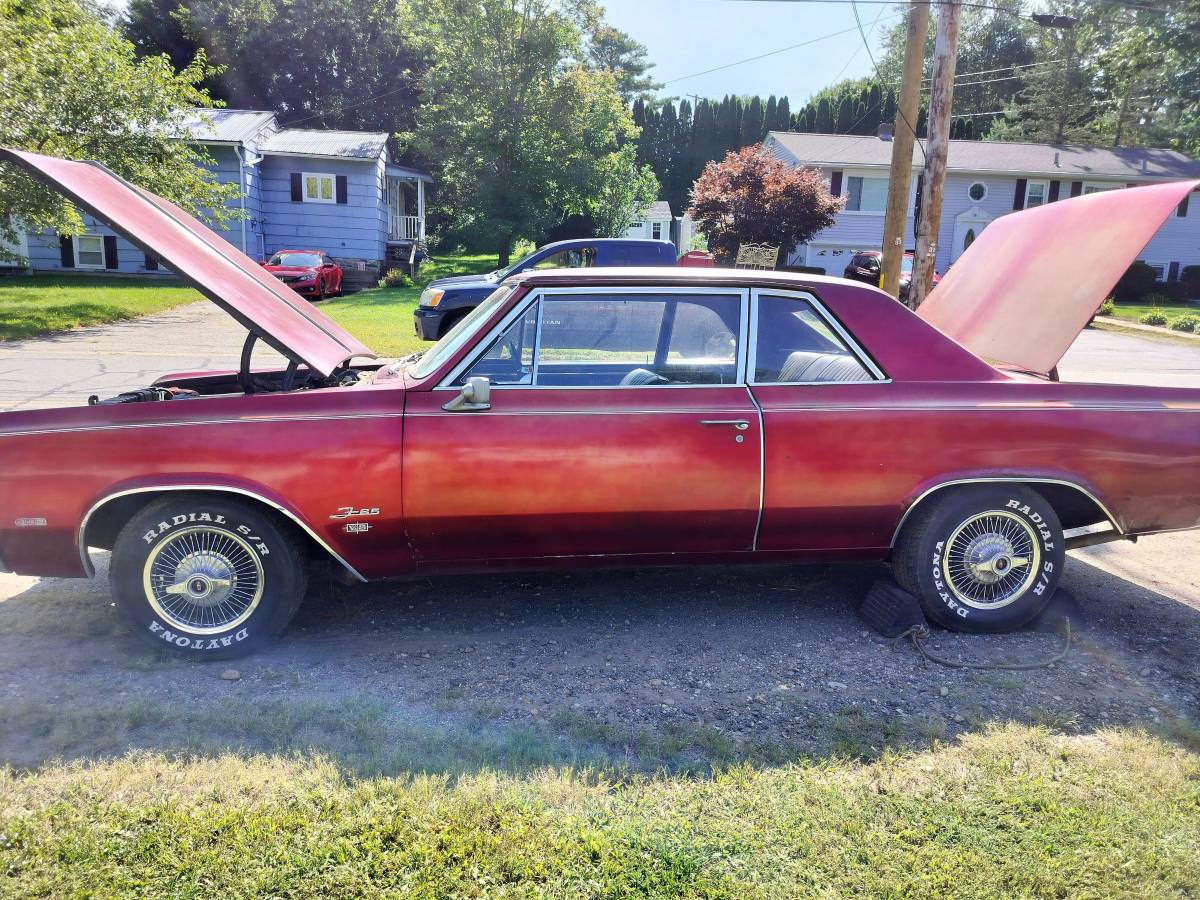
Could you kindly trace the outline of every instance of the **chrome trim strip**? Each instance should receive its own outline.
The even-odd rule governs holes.
[[[286,516],[303,530],[334,559],[342,565],[355,577],[364,583],[368,580],[317,535],[309,525],[289,509],[257,493],[241,488],[217,485],[187,484],[167,484],[163,485],[129,489],[108,494],[92,505],[84,516],[77,532],[77,542],[83,567],[89,578],[95,574],[85,541],[86,530],[89,520],[98,509],[110,501],[121,497],[144,493],[168,493],[176,491],[200,491],[237,494],[257,500]]]
[[[559,409],[519,410],[498,410],[494,407],[488,411],[488,416],[612,416],[676,414],[693,416],[715,414],[745,415],[745,409],[690,408],[668,409],[657,408],[643,409],[630,409],[617,407],[606,409],[584,410]],[[441,417],[441,411],[409,411],[405,417]],[[729,385],[735,389],[740,386]]]
[[[802,300],[810,305],[813,310],[843,341],[849,350],[872,377],[872,381],[862,382],[773,382],[771,384],[801,385],[806,384],[867,384],[891,381],[863,348],[817,298],[814,294],[806,291],[771,288],[754,288],[751,292],[752,305],[751,324],[752,331],[751,340],[751,364],[756,364],[757,344],[758,308],[759,300],[763,295]],[[749,376],[756,370],[749,368],[747,372],[747,381],[752,384],[768,384],[753,381]]]
[[[404,412],[355,415],[302,416],[251,416],[232,419],[224,419],[96,425],[22,431],[0,432],[0,438],[54,434],[153,428],[218,425],[283,423],[368,419],[403,418]]]
[[[765,440],[766,436],[765,429],[765,424],[762,407],[754,396],[752,390],[747,386],[747,393],[757,412],[759,427],[760,467],[759,478],[759,508],[751,545],[751,551],[757,551],[757,546],[765,509]]]
[[[1108,519],[1113,528],[1121,535],[1125,534],[1112,513],[1104,503],[1090,491],[1075,482],[1063,479],[1033,476],[1007,475],[957,479],[939,483],[925,490],[905,510],[894,532],[889,546],[893,548],[905,523],[911,514],[926,497],[935,492],[944,488],[956,485],[986,483],[1020,483],[1053,484],[1073,488],[1095,503]]]

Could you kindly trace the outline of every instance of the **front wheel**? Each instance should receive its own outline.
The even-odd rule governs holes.
[[[252,653],[273,640],[289,623],[304,596],[307,576],[303,553],[294,535],[267,513],[245,502],[197,492],[157,500],[135,515],[120,533],[114,545],[110,571],[111,589],[117,604],[143,642],[198,659],[225,659]]]
[[[919,598],[927,618],[943,627],[966,632],[1007,632],[1024,626],[1045,608],[1057,587],[1066,556],[1061,524],[1051,505],[1038,493],[1024,486],[995,484],[949,489],[926,502],[905,526],[893,554],[892,569],[899,584]]]

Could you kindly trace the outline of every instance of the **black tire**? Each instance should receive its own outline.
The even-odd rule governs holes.
[[[951,630],[979,633],[1008,632],[1024,626],[1046,607],[1058,584],[1066,555],[1061,525],[1053,508],[1039,493],[1021,485],[989,484],[945,489],[920,505],[906,524],[892,553],[892,569],[898,584],[919,598],[928,620]],[[969,523],[980,529],[972,538]]]
[[[318,292],[317,301],[320,302],[325,301],[327,297],[326,284],[324,279],[318,279]]]
[[[446,315],[443,319],[440,326],[437,339],[441,338],[463,318],[470,312],[470,308],[469,309],[456,310]]]
[[[111,594],[139,638],[152,646],[199,660],[226,659],[251,654],[268,644],[286,628],[304,597],[307,580],[306,559],[296,535],[267,511],[243,501],[214,494],[185,492],[153,502],[130,520],[115,540],[110,567]]]

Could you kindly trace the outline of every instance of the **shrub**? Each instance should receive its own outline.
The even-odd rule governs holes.
[[[408,276],[402,269],[396,268],[390,268],[385,273],[379,282],[379,286],[391,288],[403,287],[408,284]]]
[[[1184,266],[1180,274],[1180,283],[1186,291],[1189,298],[1200,298],[1200,265]]]
[[[1159,287],[1169,302],[1176,303],[1181,303],[1187,301],[1191,295],[1188,285],[1181,281],[1171,281],[1160,284]]]
[[[1131,302],[1139,300],[1154,291],[1157,283],[1155,271],[1148,264],[1136,260],[1121,277],[1114,289],[1114,296],[1118,301]]]
[[[1156,293],[1146,294],[1142,299],[1142,304],[1155,307],[1165,305],[1172,305],[1171,299],[1163,293]]]
[[[1156,312],[1152,312],[1142,316],[1139,320],[1141,324],[1160,327],[1168,324],[1168,320],[1166,316],[1161,313]]]
[[[1098,315],[1111,316],[1115,314],[1115,305],[1113,300],[1111,297],[1102,303],[1097,312]]]
[[[1192,315],[1185,315],[1175,320],[1170,326],[1174,330],[1190,333],[1195,333],[1200,327],[1200,317]]]

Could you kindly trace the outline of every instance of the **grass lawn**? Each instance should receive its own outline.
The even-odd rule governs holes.
[[[53,275],[32,275],[0,278],[0,340],[11,340],[62,331],[78,327],[111,323],[160,311],[202,298],[198,292],[175,281],[150,278]]]
[[[413,331],[412,314],[424,285],[433,280],[453,275],[481,273],[497,268],[495,254],[475,254],[456,253],[441,255],[421,267],[416,286],[400,288],[372,288],[329,301],[322,305],[321,309],[382,356],[398,356],[429,348],[432,344],[418,339]]]
[[[1177,319],[1187,315],[1200,316],[1200,305],[1192,304],[1177,304],[1153,306],[1149,305],[1117,303],[1112,314],[1115,318],[1129,321],[1138,322],[1145,315],[1152,312],[1161,313],[1168,321],[1168,326]]]
[[[1131,730],[1068,737],[1033,728],[1006,725],[924,752],[891,753],[871,762],[831,759],[763,767],[736,765],[707,777],[618,775],[575,769],[542,769],[514,775],[482,770],[459,776],[354,777],[324,758],[228,755],[187,759],[141,754],[87,764],[53,765],[34,772],[0,772],[0,893],[12,896],[208,896],[576,897],[1037,896],[1150,897],[1195,896],[1200,880],[1200,755]]]

